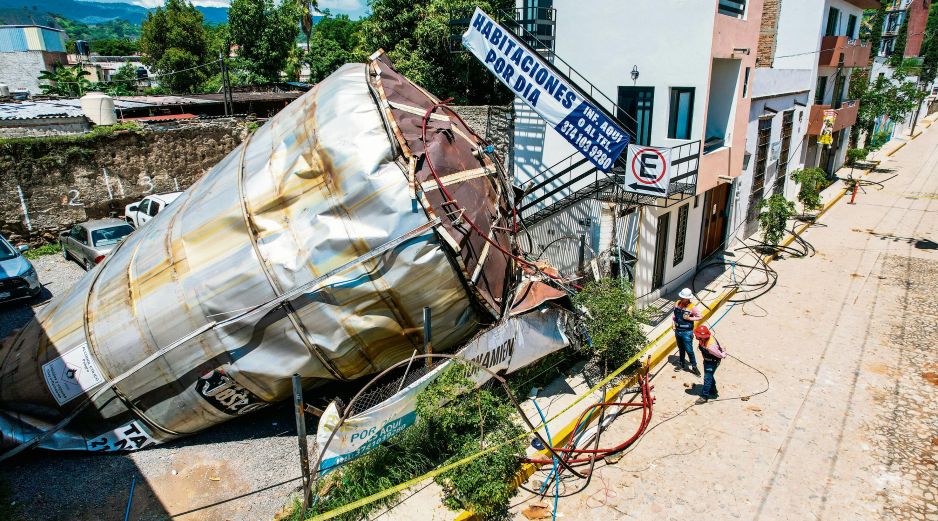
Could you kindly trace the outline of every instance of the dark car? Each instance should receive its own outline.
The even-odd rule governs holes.
[[[38,295],[43,288],[32,264],[21,254],[29,248],[23,245],[16,249],[4,238],[0,236],[0,301],[7,301],[22,298],[28,298]]]

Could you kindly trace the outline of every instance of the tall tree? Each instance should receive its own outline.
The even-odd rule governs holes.
[[[888,61],[890,66],[897,68],[901,66],[903,61],[908,35],[908,25],[909,21],[908,10],[903,16],[903,20],[901,24],[895,40],[892,53],[890,56]]]
[[[938,70],[938,2],[933,2],[929,9],[921,55],[923,60],[920,78],[926,85],[934,81]]]
[[[513,11],[515,3],[511,0],[485,0],[481,1],[461,0],[370,0],[372,15],[363,22],[363,47],[370,52],[383,47],[401,72],[443,98],[452,97],[459,103],[508,103],[513,96],[473,56],[465,52],[454,52],[449,38],[451,34],[450,19],[455,13],[468,17],[476,5],[499,19],[505,13]]]
[[[229,9],[228,30],[233,43],[237,44],[240,65],[260,81],[278,81],[281,73],[295,46],[299,31],[300,7],[295,0],[282,0],[279,4],[272,0],[233,0]]]
[[[214,60],[210,54],[202,15],[188,0],[166,0],[166,4],[148,13],[147,19],[143,21],[139,45],[144,57],[144,62],[157,72],[159,83],[174,92],[194,92],[211,71],[209,63]]]
[[[352,20],[346,15],[334,16],[326,9],[324,15],[315,25],[312,34],[310,51],[307,56],[307,62],[310,68],[310,82],[316,82],[320,81],[346,63],[364,60],[368,53],[361,50],[361,29],[363,22]]]

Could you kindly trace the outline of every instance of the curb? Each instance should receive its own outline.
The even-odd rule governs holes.
[[[676,346],[676,341],[667,328],[652,341],[648,343],[642,353],[649,356],[647,366],[649,370],[655,367],[671,353]],[[796,236],[802,235],[816,220],[820,218],[835,205],[849,192],[851,187],[845,185],[816,215],[814,221],[805,223],[781,243],[782,246],[787,246],[794,242]],[[540,465],[525,462],[512,480],[512,488],[516,489],[525,482],[539,469]],[[737,292],[735,287],[718,296],[709,306],[701,321],[706,321],[721,308],[723,304]],[[637,380],[637,376],[632,376],[609,390],[604,397],[606,402],[613,398],[626,387],[633,386]],[[575,421],[566,425],[553,438],[559,444],[564,444],[568,442],[576,425]],[[468,511],[462,511],[455,517],[455,521],[482,521],[477,515]],[[860,175],[865,178],[880,165],[882,161],[874,161],[872,165]],[[765,256],[764,260],[767,264],[775,260],[778,253]],[[592,413],[585,418],[587,424],[593,421],[599,413]],[[885,155],[890,157],[908,142],[903,142],[900,146]],[[549,451],[545,450],[536,453],[541,456],[550,457]],[[655,349],[654,346],[669,336],[666,342]],[[921,135],[921,131],[911,137],[909,141]]]

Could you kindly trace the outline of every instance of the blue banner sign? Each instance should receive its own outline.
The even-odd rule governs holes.
[[[608,172],[629,143],[629,136],[617,124],[591,103],[561,74],[538,54],[520,43],[515,35],[501,26],[480,9],[476,8],[467,31],[462,38],[463,44],[518,97],[524,101],[601,171]]]

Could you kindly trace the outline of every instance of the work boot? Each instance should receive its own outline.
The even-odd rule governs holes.
[[[709,398],[705,397],[701,396],[701,397],[697,399],[694,403],[695,405],[699,405],[707,403],[708,399]]]
[[[686,367],[684,363],[683,362],[679,364],[681,365],[677,365],[674,367],[674,371],[676,372],[680,372],[686,369]]]
[[[690,372],[696,376],[701,376],[701,374],[697,366],[695,365],[693,366],[691,366]]]

